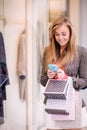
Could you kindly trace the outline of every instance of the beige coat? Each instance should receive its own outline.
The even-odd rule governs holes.
[[[25,98],[26,84],[26,74],[27,76],[26,69],[27,69],[26,62],[26,43],[25,34],[22,34],[20,37],[18,47],[18,54],[17,67],[17,71],[19,82],[20,97],[23,101]]]

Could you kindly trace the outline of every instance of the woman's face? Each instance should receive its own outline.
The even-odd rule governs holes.
[[[55,32],[55,38],[57,42],[58,42],[61,47],[65,47],[69,41],[70,37],[70,31],[68,27],[64,24],[63,25],[56,29]]]

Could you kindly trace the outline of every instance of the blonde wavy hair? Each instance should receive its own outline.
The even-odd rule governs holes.
[[[75,35],[73,29],[73,27],[71,23],[67,17],[61,17],[57,19],[52,23],[52,24],[49,29],[49,43],[48,47],[46,47],[44,52],[45,60],[45,64],[44,68],[45,66],[45,71],[47,71],[48,65],[50,63],[55,64],[58,60],[60,57],[61,61],[60,65],[61,67],[66,65],[68,63],[72,63],[74,58],[77,54],[77,46],[75,42]],[[59,45],[57,41],[56,43],[55,36],[55,30],[61,26],[63,25],[64,23],[68,28],[70,32],[70,36],[69,43],[68,43],[66,48],[64,50],[62,54],[61,56],[60,54],[60,45]]]

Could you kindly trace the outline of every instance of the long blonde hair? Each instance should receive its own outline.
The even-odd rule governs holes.
[[[55,64],[60,57],[61,61],[60,65],[61,67],[66,65],[68,63],[72,63],[74,58],[77,54],[77,47],[75,41],[75,35],[73,29],[73,27],[71,23],[67,17],[61,17],[57,19],[52,23],[51,27],[50,25],[49,34],[49,44],[47,48],[45,50],[45,70],[46,72],[49,63]],[[70,36],[69,43],[68,43],[66,48],[64,50],[61,56],[60,55],[60,45],[56,42],[55,38],[54,34],[55,36],[55,30],[61,26],[63,25],[64,23],[68,28],[70,32]]]

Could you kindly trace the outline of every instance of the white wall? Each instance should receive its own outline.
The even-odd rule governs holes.
[[[87,0],[80,0],[80,44],[83,46],[87,47],[87,13],[86,15],[87,9]]]
[[[10,85],[6,86],[7,100],[5,102],[5,107],[4,105],[5,111],[5,122],[1,127],[0,125],[0,130],[26,130],[26,101],[23,102],[20,98],[19,93],[19,86],[17,72],[17,60],[18,44],[20,35],[23,30],[24,30],[25,26],[25,0],[8,0],[10,1],[4,0],[4,5],[2,5],[3,9],[2,16],[3,14],[6,18],[6,22],[3,27],[3,34],[5,46],[6,52],[7,61],[9,76],[10,81]]]
[[[46,19],[47,21],[47,12],[46,14],[47,9],[46,7],[47,5],[46,0],[43,1],[39,0],[27,0],[26,2],[27,13],[26,18],[27,16],[27,40],[28,58],[27,56],[28,67],[27,71],[28,77],[27,94],[27,113],[28,123],[28,130],[38,130],[37,127],[37,110],[38,104],[41,98],[40,99],[40,95],[41,87],[39,81],[40,72],[40,68],[39,68],[41,64],[40,65],[41,60],[40,62],[41,55],[43,52],[43,46],[46,46],[43,44],[45,43],[46,45],[46,38],[42,36],[45,31],[45,35],[47,38],[46,31],[47,27],[46,29],[47,24]],[[39,122],[38,123],[40,126]],[[44,43],[43,42],[44,40]],[[41,53],[40,52],[41,50]]]
[[[79,44],[80,42],[79,38],[80,34],[79,31],[80,33],[80,27],[79,29],[80,25],[80,0],[69,0],[69,16],[74,28],[76,37],[76,43]]]

